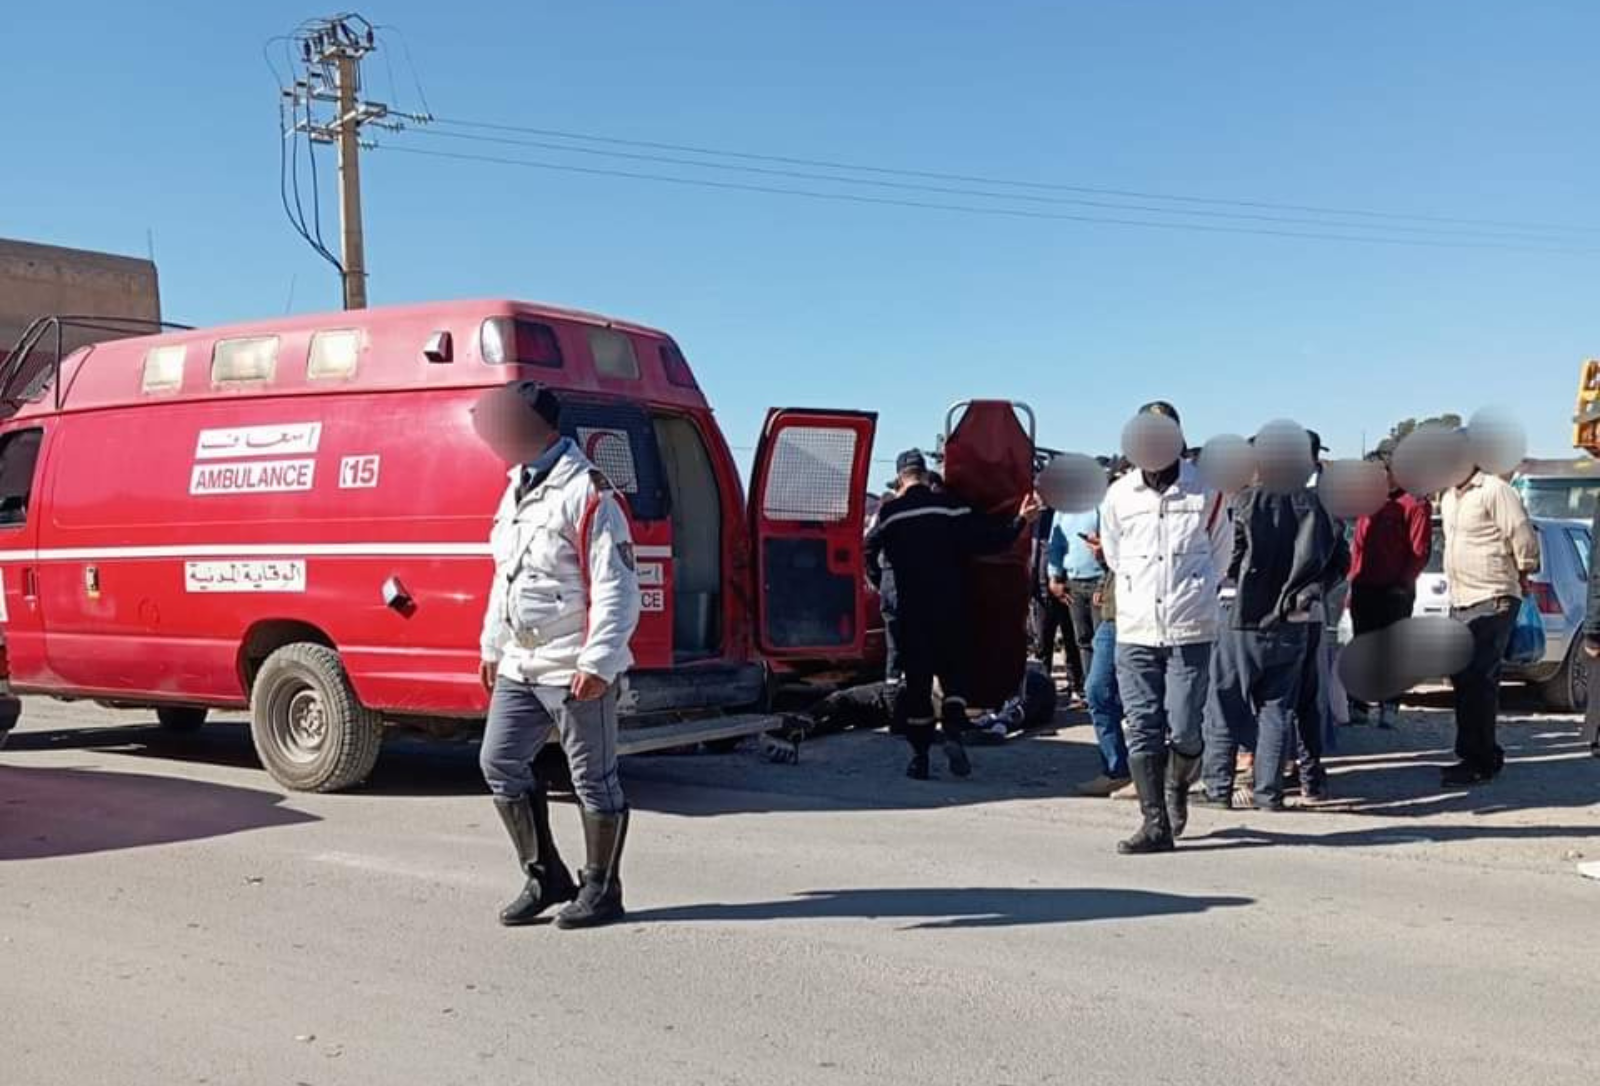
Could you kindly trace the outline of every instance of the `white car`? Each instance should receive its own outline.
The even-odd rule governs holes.
[[[1586,614],[1588,574],[1592,544],[1590,521],[1537,517],[1532,519],[1540,538],[1542,564],[1531,580],[1532,592],[1546,627],[1546,651],[1540,663],[1524,668],[1507,668],[1506,675],[1535,685],[1548,707],[1560,711],[1581,711],[1587,703],[1587,670],[1581,658],[1581,631]],[[1441,523],[1434,520],[1431,558],[1417,585],[1413,617],[1449,615],[1448,583],[1443,572],[1444,544]],[[1354,637],[1347,608],[1339,623],[1339,642],[1346,645]]]

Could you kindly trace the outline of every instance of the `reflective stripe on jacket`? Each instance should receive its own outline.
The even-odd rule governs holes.
[[[518,500],[522,468],[512,469],[510,483],[497,512],[491,539],[496,568],[479,648],[484,660],[499,663],[500,675],[525,682],[557,686],[568,685],[578,669],[614,683],[632,664],[629,642],[639,620],[640,600],[629,525],[622,503],[598,470],[574,448],[558,461],[546,478]]]

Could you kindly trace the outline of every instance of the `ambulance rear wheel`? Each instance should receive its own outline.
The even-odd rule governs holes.
[[[164,730],[175,733],[192,733],[198,731],[206,721],[208,712],[205,708],[191,707],[161,707],[156,710],[157,720]]]
[[[377,761],[382,735],[382,718],[360,704],[337,652],[321,644],[297,643],[276,650],[262,665],[253,684],[251,734],[258,757],[276,782],[292,790],[330,792],[351,787],[367,779]]]

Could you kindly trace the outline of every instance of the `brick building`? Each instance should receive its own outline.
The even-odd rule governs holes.
[[[147,260],[4,239],[0,237],[0,361],[4,360],[30,322],[38,317],[55,314],[87,315],[158,320],[160,316],[158,277],[155,265]],[[70,350],[95,337],[90,333],[75,332],[68,346]]]

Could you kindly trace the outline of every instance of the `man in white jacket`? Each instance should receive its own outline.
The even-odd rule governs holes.
[[[1231,551],[1231,533],[1222,495],[1202,488],[1197,469],[1181,457],[1181,441],[1170,465],[1157,471],[1132,470],[1110,487],[1101,509],[1101,541],[1107,566],[1115,573],[1117,613],[1116,646],[1117,677],[1128,725],[1129,767],[1141,804],[1142,823],[1138,832],[1118,845],[1119,853],[1134,854],[1169,851],[1187,819],[1187,792],[1198,775],[1203,748],[1202,719],[1209,688],[1210,656],[1222,621],[1217,591]],[[1141,413],[1164,415],[1179,423],[1177,412],[1170,404],[1158,402],[1141,407]]]
[[[593,927],[624,916],[620,865],[629,817],[617,766],[617,684],[633,661],[628,645],[639,619],[640,601],[628,516],[609,482],[559,430],[560,403],[553,392],[533,382],[518,382],[485,395],[474,412],[478,433],[511,466],[509,484],[495,519],[492,537],[495,571],[481,641],[481,682],[493,693],[479,762],[527,882],[522,892],[500,915],[504,925],[528,924],[554,905],[570,901],[555,918],[557,928]],[[564,748],[582,815],[587,858],[577,885],[561,859],[550,828],[546,792],[531,763],[554,734]]]

